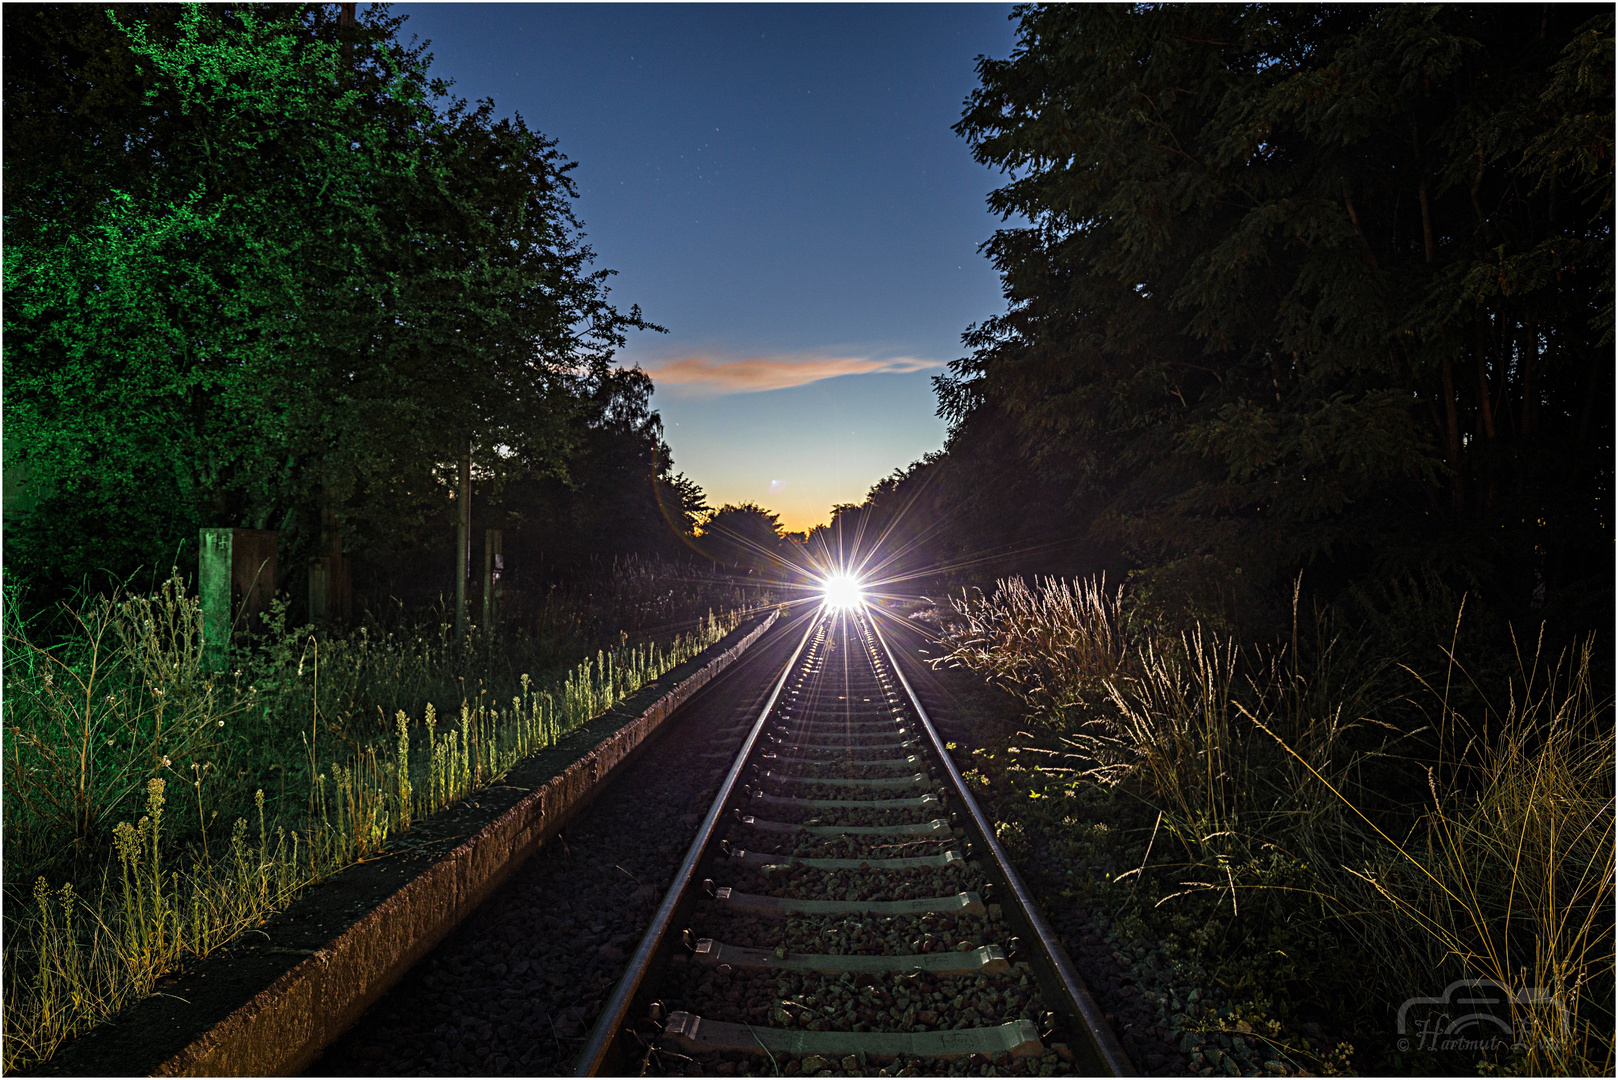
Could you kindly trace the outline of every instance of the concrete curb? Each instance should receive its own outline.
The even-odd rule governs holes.
[[[545,841],[556,834],[645,739],[678,707],[730,665],[777,621],[774,611],[749,632],[553,778],[534,789],[491,822],[459,843],[432,865],[150,1073],[155,1076],[286,1075],[301,1071],[470,913]]]

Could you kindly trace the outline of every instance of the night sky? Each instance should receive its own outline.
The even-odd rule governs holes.
[[[860,502],[871,484],[943,444],[929,378],[962,353],[961,332],[1002,308],[996,275],[977,249],[999,224],[983,200],[1002,178],[972,162],[967,144],[950,130],[975,82],[976,56],[1007,57],[1014,39],[1009,5],[723,5],[397,4],[393,11],[410,16],[400,35],[430,40],[434,74],[456,80],[452,93],[470,99],[493,97],[498,115],[519,113],[577,163],[578,211],[599,266],[614,269],[613,300],[624,311],[633,303],[669,334],[635,334],[620,359],[651,371],[677,468],[703,486],[711,504],[752,501],[781,514],[784,526],[797,530],[825,520],[835,502]]]

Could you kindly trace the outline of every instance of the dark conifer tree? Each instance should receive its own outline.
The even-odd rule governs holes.
[[[1271,596],[1302,567],[1321,588],[1417,568],[1438,569],[1516,610],[1600,623],[1611,596],[1613,39],[1610,9],[1568,6],[1057,6],[1020,9],[1019,42],[1010,58],[980,60],[980,81],[958,126],[977,159],[1011,174],[989,204],[1029,224],[1000,230],[986,247],[1003,279],[1008,311],[968,332],[972,352],[939,381],[941,412],[956,425],[947,457],[958,476],[1001,456],[1001,417],[1014,433],[1013,461],[1060,491],[1055,502],[1091,543],[1120,546],[1154,584],[1177,595]],[[1016,493],[963,484],[952,497],[981,499],[994,519],[1014,521]]]

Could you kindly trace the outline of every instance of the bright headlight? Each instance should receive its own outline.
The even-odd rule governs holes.
[[[864,603],[864,591],[859,581],[851,575],[840,574],[830,576],[823,580],[821,587],[824,603],[834,609],[844,609],[858,607]]]

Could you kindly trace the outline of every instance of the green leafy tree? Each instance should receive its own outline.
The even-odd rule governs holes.
[[[691,558],[697,522],[707,508],[702,490],[692,480],[674,472],[671,452],[662,437],[661,417],[649,406],[654,384],[643,371],[617,370],[596,382],[588,401],[589,414],[579,431],[577,447],[567,462],[567,474],[534,472],[494,490],[476,508],[491,526],[504,529],[509,562],[527,577],[553,577],[591,561],[629,554],[677,560]]]
[[[938,383],[941,411],[955,426],[949,458],[994,457],[997,433],[1010,428],[1014,460],[1060,488],[1059,506],[1097,548],[1118,544],[1163,587],[1257,595],[1305,565],[1328,584],[1420,565],[1451,571],[1527,611],[1602,599],[1610,576],[1612,13],[1576,7],[1082,6],[1018,8],[1019,41],[1010,59],[980,59],[980,80],[957,127],[979,160],[1011,174],[989,205],[1028,224],[1003,229],[985,246],[1002,277],[1008,311],[968,331],[971,354]]]
[[[21,462],[39,502],[7,540],[28,575],[78,574],[167,558],[203,524],[282,528],[294,549],[314,541],[322,502],[358,542],[384,547],[443,503],[441,464],[471,450],[485,476],[564,470],[626,329],[649,324],[613,309],[571,211],[570,164],[519,118],[495,121],[492,103],[444,102],[447,84],[429,77],[423,52],[397,43],[398,20],[379,7],[351,27],[320,7],[13,8],[6,13],[6,408],[8,465]]]

